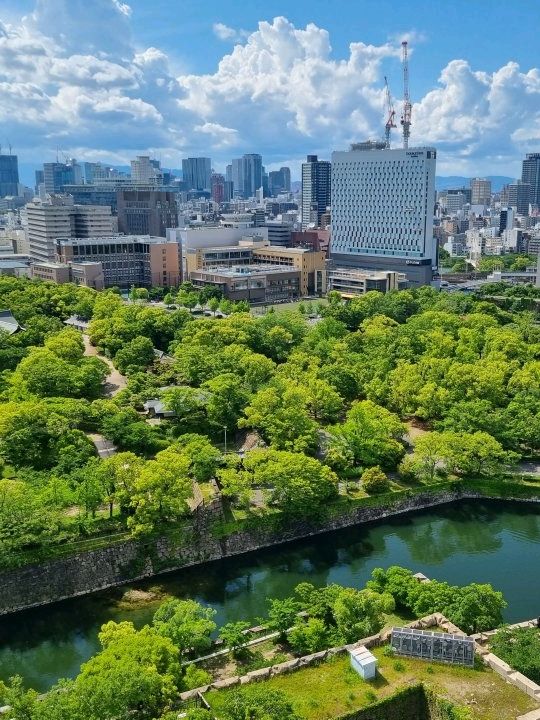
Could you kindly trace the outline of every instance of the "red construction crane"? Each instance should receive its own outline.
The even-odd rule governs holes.
[[[401,123],[403,130],[403,145],[404,149],[407,149],[410,135],[412,108],[409,95],[409,81],[408,58],[408,45],[407,41],[402,41],[402,54],[403,76],[404,87],[403,102],[403,111],[401,119]]]
[[[395,112],[389,87],[387,78],[385,75],[386,105],[386,109],[388,113],[388,117],[385,126],[385,139],[386,147],[390,149],[390,144],[391,128],[398,128],[394,121],[395,119]]]

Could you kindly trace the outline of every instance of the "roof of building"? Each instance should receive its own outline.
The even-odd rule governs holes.
[[[18,322],[11,312],[10,310],[0,310],[0,330],[7,332],[10,336],[20,330],[24,329]]]
[[[191,272],[194,276],[198,273],[213,275],[220,275],[226,277],[240,277],[263,275],[274,273],[284,273],[299,272],[292,267],[280,265],[249,264],[234,267],[224,267],[220,266],[201,269]]]
[[[0,259],[0,269],[10,269],[29,268],[29,262],[27,261],[11,259]]]

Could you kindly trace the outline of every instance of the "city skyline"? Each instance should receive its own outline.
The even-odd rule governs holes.
[[[400,39],[408,37],[411,49],[412,145],[431,144],[438,148],[440,175],[518,175],[522,155],[540,149],[540,72],[529,37],[535,22],[523,23],[491,6],[488,12],[459,0],[440,19],[419,0],[406,13],[398,7],[386,16],[380,3],[362,2],[339,20],[318,2],[289,9],[280,2],[257,3],[241,14],[233,3],[209,3],[203,20],[191,1],[184,5],[180,23],[166,23],[162,2],[103,0],[88,3],[59,0],[0,0],[0,73],[5,84],[2,110],[2,146],[11,142],[21,164],[21,175],[27,180],[25,166],[55,160],[56,149],[81,159],[123,165],[136,155],[150,153],[161,159],[164,167],[179,167],[182,157],[212,157],[215,169],[222,174],[231,158],[260,152],[268,172],[290,165],[293,178],[300,178],[300,164],[308,153],[327,159],[333,150],[346,150],[349,142],[381,137],[384,131],[384,74],[388,74],[398,114],[401,94]],[[485,37],[504,29],[506,39],[519,29],[520,43],[495,42],[488,48]],[[183,39],[181,50],[172,46],[174,33]],[[400,145],[399,131],[394,131],[393,146]],[[457,30],[452,22],[460,13],[462,21]],[[528,18],[539,11],[528,6]],[[477,32],[480,21],[485,32]]]

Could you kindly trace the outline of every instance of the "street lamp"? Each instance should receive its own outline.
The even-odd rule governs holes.
[[[227,427],[225,426],[223,426],[224,434],[224,452],[227,453]]]

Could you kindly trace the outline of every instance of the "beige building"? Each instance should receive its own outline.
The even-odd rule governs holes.
[[[106,237],[77,238],[56,241],[56,260],[63,264],[89,262],[102,264],[105,287],[117,286],[121,288],[158,286],[177,287],[182,281],[180,246],[176,240],[142,235],[115,235]]]
[[[104,289],[104,280],[103,269],[100,262],[61,263],[43,262],[35,262],[32,267],[32,277],[47,281],[55,282],[59,284],[69,282],[99,290]]]
[[[220,268],[216,267],[203,270],[197,270],[191,273],[190,279],[194,286],[200,288],[208,286],[216,287],[227,298],[233,301],[246,300],[251,303],[271,303],[287,301],[297,299],[300,295],[300,271],[288,267],[254,264],[244,265]]]
[[[391,290],[403,289],[407,287],[407,278],[406,274],[393,271],[381,271],[347,267],[334,267],[328,269],[327,274],[328,291],[336,291],[346,298],[356,297],[373,290],[385,293]]]
[[[103,235],[110,235],[114,230],[115,221],[112,216],[110,207],[85,205],[74,205],[68,198],[53,196],[49,202],[34,202],[28,203],[25,209],[26,227],[30,256],[40,262],[55,261],[56,241],[61,238],[66,239],[80,237],[84,238]]]

